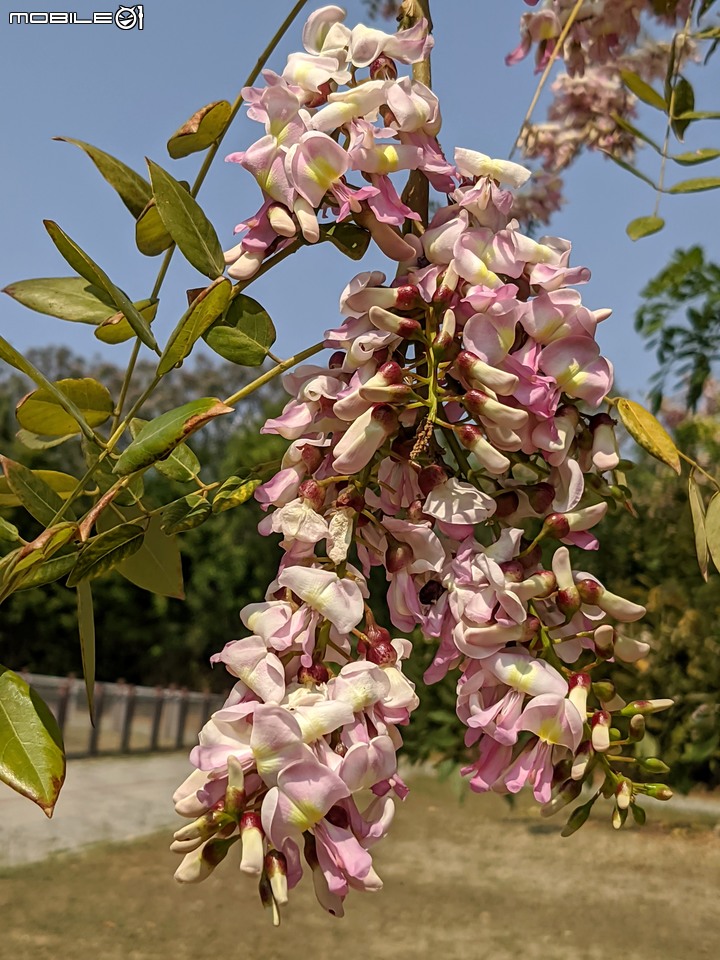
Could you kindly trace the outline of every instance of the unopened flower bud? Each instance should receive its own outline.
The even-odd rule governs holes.
[[[261,875],[264,859],[264,832],[262,828],[261,819],[259,813],[246,811],[240,819],[240,834],[242,845],[242,856],[239,870],[252,875]]]
[[[388,573],[395,574],[407,568],[414,561],[414,553],[412,547],[407,543],[396,541],[391,541],[387,549],[385,555],[385,566]]]
[[[606,413],[600,413],[590,418],[590,428],[592,432],[592,463],[601,472],[615,469],[619,462],[619,454],[614,429],[615,421]]]
[[[582,741],[572,760],[571,776],[573,780],[581,781],[585,776],[592,753],[591,743],[588,741]]]
[[[327,880],[324,873],[320,867],[317,855],[315,837],[307,831],[304,835],[304,856],[311,870],[316,898],[322,907],[333,916],[343,917],[344,911],[342,899],[337,894],[330,892]]]
[[[550,483],[541,482],[525,488],[525,492],[528,498],[531,507],[536,514],[543,515],[550,507],[556,495],[556,490]]]
[[[542,535],[547,535],[551,536],[555,539],[560,540],[567,536],[570,531],[570,526],[566,517],[560,513],[551,513],[544,519],[542,531]]]
[[[643,773],[650,774],[664,775],[670,772],[670,767],[659,758],[649,757],[638,759],[637,763],[639,768]]]
[[[259,879],[258,890],[261,902],[264,908],[271,911],[273,926],[278,927],[280,924],[280,915],[277,903],[274,897],[269,877],[266,872],[263,871]]]
[[[610,732],[611,716],[608,712],[603,710],[594,713],[590,720],[592,735],[592,745],[594,750],[599,753],[603,753],[607,751],[610,745]]]
[[[615,830],[620,829],[626,823],[628,812],[628,808],[620,808],[617,804],[612,813],[612,825]]]
[[[584,719],[587,711],[587,699],[591,684],[591,679],[589,674],[585,673],[576,673],[571,675],[568,682],[569,690],[568,700],[573,704],[582,718]]]
[[[646,730],[646,724],[644,716],[641,714],[637,714],[630,718],[628,738],[631,742],[639,742],[644,738]]]
[[[491,474],[499,475],[505,472],[510,465],[509,459],[492,445],[484,436],[479,427],[468,424],[456,428],[457,437],[465,448],[469,449],[483,467]]]
[[[202,847],[186,855],[174,875],[177,881],[183,883],[195,883],[200,882],[208,877],[219,863],[225,858],[230,848],[236,842],[237,836],[225,839],[211,839],[205,842]]]
[[[634,638],[621,635],[618,635],[615,643],[615,655],[619,660],[629,663],[634,663],[646,657],[650,650],[650,645]]]
[[[426,496],[433,490],[448,480],[448,473],[439,465],[433,464],[422,468],[418,476],[418,481],[421,492]]]
[[[532,616],[528,616],[523,625],[523,629],[518,642],[527,643],[534,639],[539,633],[541,625],[539,618]]]
[[[636,700],[629,703],[620,711],[621,715],[631,717],[637,714],[645,716],[670,708],[674,705],[673,699],[654,699],[652,700]]]
[[[598,581],[588,578],[577,581],[576,585],[583,603],[590,605],[596,606],[605,590]]]
[[[516,512],[519,506],[519,499],[518,495],[515,491],[509,490],[501,493],[495,498],[496,508],[494,518],[503,519],[510,516]]]
[[[574,586],[569,588],[558,590],[555,599],[556,604],[561,613],[562,613],[568,623],[581,607],[581,600],[577,587]]]
[[[479,389],[488,388],[495,392],[505,396],[511,395],[518,385],[518,378],[514,375],[493,367],[473,354],[466,351],[461,351],[456,360],[456,365],[460,373],[471,386]]]
[[[239,819],[244,810],[246,801],[246,795],[244,781],[244,772],[240,760],[231,754],[228,758],[228,785],[226,789],[224,808],[224,813],[235,820]]]
[[[455,342],[456,322],[455,314],[453,310],[449,309],[444,312],[441,326],[432,343],[434,353],[436,358],[445,361],[455,359],[460,349],[459,345]]]
[[[273,896],[278,906],[285,905],[288,901],[287,864],[285,856],[280,852],[276,850],[269,850],[265,857],[264,864],[265,872],[269,880]]]
[[[422,326],[418,321],[407,317],[402,317],[388,311],[381,307],[374,306],[369,309],[368,315],[371,322],[378,329],[397,335],[404,339],[415,339],[422,333]]]
[[[605,659],[612,657],[614,652],[615,630],[610,624],[604,624],[595,629],[593,636],[593,641],[597,654]]]
[[[673,795],[673,791],[664,784],[642,784],[642,792],[655,799],[663,801],[667,801],[671,799]]]
[[[295,223],[285,207],[280,204],[272,204],[268,211],[268,219],[272,228],[278,235],[289,238],[295,236],[297,232],[297,227]]]
[[[632,783],[628,779],[623,778],[618,785],[615,794],[615,798],[617,806],[620,810],[627,810],[629,807],[633,797]]]

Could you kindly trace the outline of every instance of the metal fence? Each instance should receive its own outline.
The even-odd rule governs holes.
[[[119,683],[96,683],[94,691],[95,725],[91,725],[84,680],[74,678],[63,678],[23,673],[23,677],[38,691],[53,712],[63,733],[67,755],[73,758],[102,755],[165,751],[189,748],[197,742],[197,733],[212,713],[223,704],[223,696],[197,692],[176,688],[151,688]]]

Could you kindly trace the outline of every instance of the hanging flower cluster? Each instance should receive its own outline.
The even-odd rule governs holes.
[[[254,117],[265,114],[269,135],[239,157],[263,186],[265,201],[230,268],[239,277],[296,231],[313,240],[318,209],[355,217],[400,264],[393,282],[373,270],[353,278],[339,299],[343,323],[327,332],[328,364],[299,366],[283,382],[292,399],[263,429],[291,442],[278,472],[254,493],[267,512],[260,532],[281,535],[283,558],[264,600],[240,612],[249,634],[214,656],[238,680],[224,707],[207,722],[190,757],[196,769],[175,794],[176,810],[194,822],[176,832],[173,849],[185,856],[175,876],[184,883],[204,879],[237,841],[242,845],[241,870],[259,877],[261,897],[276,917],[308,864],[320,905],[340,916],[348,889],[375,890],[381,886],[370,852],[392,824],[395,798],[408,792],[397,770],[397,752],[418,697],[401,669],[413,646],[377,623],[369,601],[375,567],[387,580],[382,596],[393,630],[435,643],[436,653],[424,681],[434,683],[453,671],[469,759],[463,773],[473,790],[516,794],[526,784],[550,813],[588,792],[589,799],[574,810],[567,831],[581,825],[600,793],[614,800],[613,823],[620,827],[630,810],[641,820],[637,794],[668,798],[666,786],[630,780],[624,748],[642,737],[645,717],[671,701],[624,702],[603,675],[608,660],[636,661],[649,650],[622,626],[642,618],[644,607],[615,595],[571,560],[571,552],[599,548],[593,530],[618,492],[613,473],[620,463],[610,414],[598,411],[612,384],[612,368],[595,343],[596,326],[610,311],[587,309],[574,287],[588,281],[590,271],[570,264],[570,243],[550,236],[537,241],[522,234],[513,215],[514,193],[530,176],[523,167],[460,148],[450,165],[437,144],[439,109],[430,89],[409,78],[395,79],[396,63],[419,59],[429,49],[425,22],[394,36],[343,24],[338,7],[313,13],[304,31],[306,54],[292,54],[284,75],[266,74],[267,87],[246,92]],[[448,196],[427,227],[402,235],[395,226],[411,227],[418,215],[399,200],[387,173],[400,169],[420,170]],[[350,170],[361,170],[371,186],[354,186],[348,179]],[[370,65],[370,80],[358,80],[355,69]],[[668,769],[651,759],[644,773]],[[279,127],[291,131],[284,145],[277,140]],[[378,61],[387,79],[375,79]]]
[[[647,16],[670,26],[683,23],[687,18],[693,5],[693,0],[679,0],[673,3],[658,3],[653,0],[585,0],[576,14],[559,54],[571,76],[582,75],[589,66],[611,63],[637,42],[642,30],[642,17]],[[545,0],[537,11],[524,13],[521,18],[521,43],[505,58],[508,64],[516,63],[525,58],[535,45],[535,62],[538,72],[544,68],[555,50],[561,35],[576,5],[576,0]],[[528,6],[538,6],[538,0],[524,0]]]
[[[540,160],[542,164],[542,189],[534,182],[521,196],[514,213],[521,223],[546,224],[561,204],[562,182],[558,175],[585,150],[596,150],[628,162],[633,161],[637,149],[642,145],[634,131],[638,100],[623,81],[623,71],[635,74],[647,83],[665,79],[671,58],[676,70],[696,56],[696,44],[684,34],[675,37],[673,44],[654,39],[641,29],[643,16],[670,27],[684,23],[691,6],[689,0],[664,5],[642,0],[587,0],[580,8],[560,49],[557,42],[576,6],[575,0],[548,0],[535,11],[526,13],[521,18],[521,43],[505,58],[508,65],[520,63],[535,48],[536,70],[542,71],[554,55],[564,63],[566,73],[561,73],[552,84],[552,98],[545,122],[525,124],[517,142],[526,158]],[[538,1],[526,0],[527,5],[536,6]],[[551,184],[549,201],[545,182]]]

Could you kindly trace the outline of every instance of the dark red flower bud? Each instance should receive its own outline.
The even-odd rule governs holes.
[[[519,506],[519,498],[517,492],[510,490],[500,494],[495,498],[496,506],[496,510],[494,516],[499,519],[503,519],[515,513]]]
[[[555,489],[550,483],[541,482],[526,488],[526,493],[533,511],[537,514],[542,515],[549,509],[555,497],[556,493]]]
[[[448,476],[446,472],[440,465],[433,464],[423,468],[419,473],[418,480],[421,492],[426,496],[438,486],[444,483],[448,480]]]
[[[311,478],[302,482],[298,489],[298,495],[309,503],[310,506],[316,511],[320,511],[324,505],[325,497],[324,489],[313,479]]]
[[[544,520],[543,528],[545,532],[556,539],[561,540],[569,534],[570,528],[567,518],[562,513],[551,513]]]

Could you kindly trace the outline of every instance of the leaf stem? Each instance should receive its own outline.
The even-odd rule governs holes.
[[[530,120],[553,66],[576,19],[585,0],[577,0],[569,15],[536,88],[532,99],[509,154],[509,159],[512,159],[527,128]]]
[[[232,406],[262,386],[298,363],[320,352],[324,347],[324,341],[321,341],[278,364],[273,368],[233,394],[224,401],[225,405]]]

